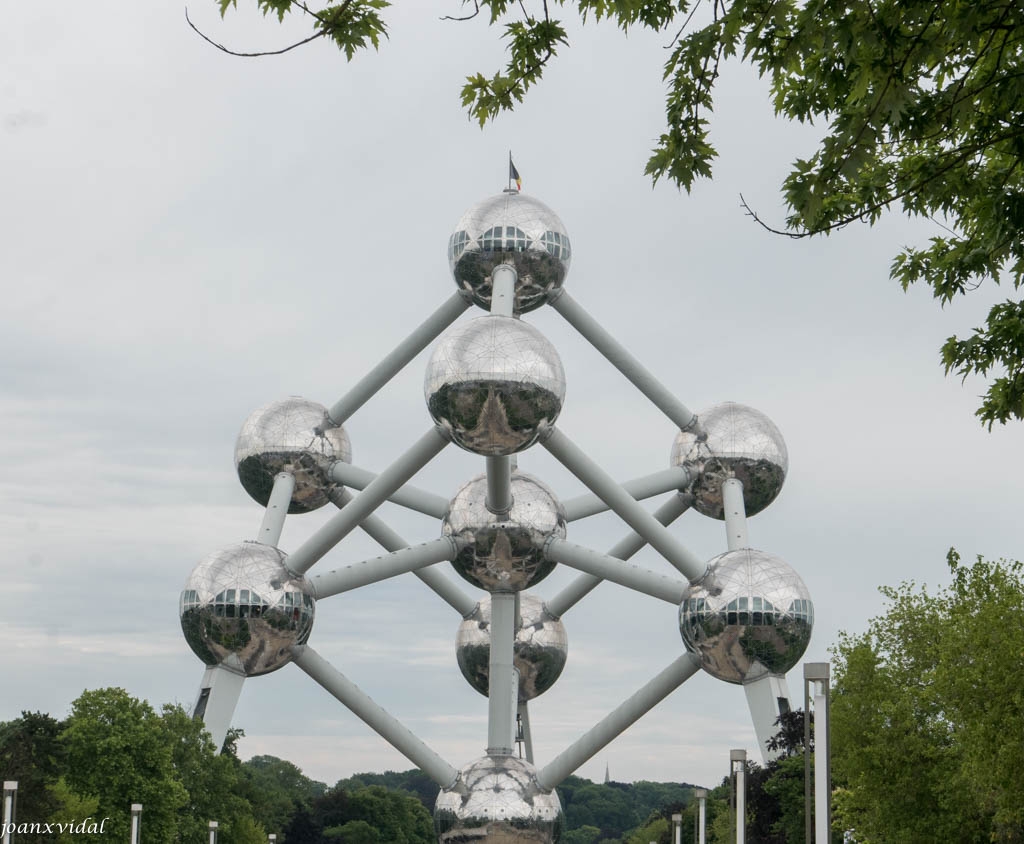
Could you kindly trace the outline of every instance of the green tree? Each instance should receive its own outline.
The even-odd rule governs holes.
[[[193,719],[180,705],[167,705],[162,708],[161,721],[171,756],[174,774],[186,791],[187,800],[178,810],[175,823],[177,840],[187,842],[204,840],[209,819],[217,820],[219,824],[218,840],[226,844],[241,844],[240,840],[260,826],[253,818],[251,806],[239,793],[241,778],[239,761],[230,753],[217,754],[213,742],[200,720]]]
[[[160,718],[146,702],[133,698],[122,688],[87,690],[74,701],[62,735],[67,764],[66,775],[67,784],[76,794],[97,799],[97,815],[110,818],[104,831],[114,839],[128,840],[130,823],[130,805],[137,801],[145,806],[146,841],[152,844],[167,844],[174,840],[179,809],[188,801],[188,795],[175,773],[171,746]]]
[[[47,714],[22,711],[20,717],[9,722],[0,723],[0,772],[3,780],[13,780],[19,782],[18,805],[18,821],[31,822],[49,822],[62,805],[63,791],[55,790],[64,766],[64,751],[59,739],[64,725]],[[56,840],[54,836],[44,834],[40,840],[49,841]]]
[[[715,84],[723,61],[744,61],[769,81],[776,114],[823,127],[823,136],[813,155],[795,160],[781,190],[789,212],[784,229],[765,227],[795,237],[826,234],[856,221],[875,223],[888,208],[935,221],[935,233],[926,248],[908,247],[894,258],[890,275],[905,287],[924,281],[943,305],[985,281],[1009,278],[1016,290],[1024,280],[1024,9],[1011,0],[714,0],[704,18],[695,16],[701,0],[533,0],[474,0],[474,13],[501,28],[509,47],[505,68],[491,75],[472,73],[462,89],[462,102],[481,125],[521,101],[568,39],[567,28],[550,11],[573,6],[583,21],[609,19],[626,33],[637,26],[665,34],[672,43],[664,68],[666,125],[646,165],[646,174],[690,190],[696,179],[710,177],[716,152],[708,137]],[[964,339],[950,337],[940,352],[947,372],[989,377],[988,390],[977,413],[985,424],[1024,418],[1024,301],[1011,299],[991,309],[986,323]],[[351,59],[358,48],[378,45],[388,33],[382,15],[386,0],[343,0],[315,10],[300,0],[256,0],[258,7],[281,18],[293,10],[309,17],[314,38],[330,39]],[[238,0],[218,0],[222,15]]]
[[[1024,808],[1020,803],[1024,777],[1019,769],[1019,753],[1024,744],[1024,698],[1014,677],[1024,650],[1024,574],[1019,563],[978,561],[964,566],[955,550],[947,556],[953,582],[933,594],[911,582],[881,590],[889,601],[885,614],[870,621],[866,634],[842,636],[834,651],[835,678],[832,702],[832,743],[835,782],[841,787],[840,815],[855,830],[858,841],[953,842],[1018,841],[1024,838]]]
[[[242,779],[238,792],[251,804],[254,817],[268,832],[274,832],[282,836],[284,831],[289,825],[298,805],[308,809],[313,800],[327,792],[326,784],[310,779],[293,763],[268,755],[258,755],[241,764],[240,772]]]
[[[585,825],[576,829],[565,832],[562,838],[562,844],[595,844],[598,840],[601,834],[601,830],[597,827],[590,825]]]

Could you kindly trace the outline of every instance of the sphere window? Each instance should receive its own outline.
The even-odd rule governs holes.
[[[452,234],[449,241],[448,256],[450,262],[454,262],[460,257],[471,240],[467,232],[460,230]]]
[[[502,252],[525,251],[528,244],[528,239],[524,231],[514,226],[495,226],[484,232],[480,239],[481,249],[486,252]]]
[[[570,245],[568,237],[559,232],[551,231],[546,231],[541,237],[540,242],[544,249],[555,258],[567,262],[570,260],[571,254]]]

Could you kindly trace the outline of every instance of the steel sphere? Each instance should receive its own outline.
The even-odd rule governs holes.
[[[555,844],[560,840],[564,826],[563,812],[556,792],[543,790],[537,782],[535,766],[515,756],[486,756],[466,766],[453,786],[440,791],[435,805],[434,822],[439,844]]]
[[[199,563],[188,577],[179,602],[180,621],[185,638],[195,654],[208,666],[221,665],[248,676],[257,676],[274,671],[291,661],[290,646],[306,643],[312,628],[316,605],[306,579],[288,572],[283,563],[285,555],[275,547],[255,542],[243,542],[223,549],[208,556]]]
[[[712,559],[703,578],[689,587],[680,605],[679,617],[680,631],[687,649],[699,656],[704,670],[723,681],[740,684],[754,681],[767,674],[784,674],[796,665],[808,646],[813,628],[813,606],[807,588],[797,573],[780,558],[761,551],[746,548],[726,552]]]
[[[566,386],[565,374],[557,351],[536,328],[512,317],[489,315],[457,324],[447,331],[435,347],[428,363],[424,384],[424,392],[430,416],[448,432],[458,445],[473,453],[490,456],[510,455],[528,448],[553,425],[562,408]]]
[[[487,198],[468,209],[457,224],[449,240],[448,253],[449,264],[456,284],[471,295],[474,303],[489,311],[491,304],[493,268],[504,263],[512,265],[517,273],[514,313],[528,312],[544,304],[550,292],[562,286],[571,261],[571,247],[564,225],[552,210],[535,198],[510,191]]]
[[[296,479],[288,513],[303,513],[317,509],[330,501],[330,493],[339,486],[330,481],[329,470],[335,461],[351,462],[351,446],[345,429],[331,421],[325,406],[297,397],[293,397],[263,406],[252,413],[244,423],[236,441],[235,462],[240,481],[249,495],[263,506],[267,505],[276,475],[287,471]]]
[[[521,591],[539,582],[553,570],[555,563],[546,559],[542,549],[543,542],[550,537],[564,538],[566,534],[566,519],[564,509],[547,486],[532,476],[514,470],[511,478],[512,506],[507,516],[499,517],[486,507],[487,475],[476,477],[463,486],[451,501],[442,522],[442,535],[455,537],[464,543],[451,564],[462,577],[477,586],[490,592],[508,592]]]
[[[563,670],[567,659],[568,643],[564,624],[550,614],[541,599],[532,595],[520,594],[521,626],[517,631],[514,643],[514,663],[519,675],[518,701],[523,702],[536,698],[553,686]],[[462,674],[474,689],[487,697],[489,690],[489,674],[491,603],[489,596],[479,602],[476,612],[460,624],[456,637],[456,656]]]
[[[669,464],[686,468],[694,479],[689,489],[695,497],[694,506],[701,514],[724,520],[724,512],[721,487],[725,480],[734,477],[742,481],[745,510],[748,516],[758,513],[770,504],[781,490],[788,468],[788,453],[781,433],[768,417],[751,407],[731,402],[726,402],[712,406],[697,416],[699,427],[696,433],[692,430],[681,431],[676,435]]]

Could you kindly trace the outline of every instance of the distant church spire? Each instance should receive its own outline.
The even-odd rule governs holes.
[[[609,784],[611,780],[610,781],[610,776],[608,763],[606,763],[606,769],[605,773],[604,782],[605,784]]]

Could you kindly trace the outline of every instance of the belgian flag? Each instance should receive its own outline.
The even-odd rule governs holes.
[[[513,162],[510,153],[509,162],[509,177],[510,187],[512,182],[515,182],[517,191],[521,191],[521,178]]]

